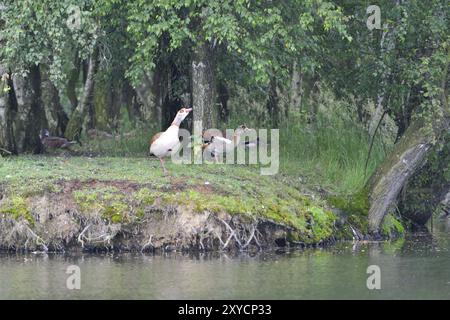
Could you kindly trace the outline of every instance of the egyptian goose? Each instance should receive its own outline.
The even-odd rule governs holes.
[[[218,131],[216,136],[214,132],[208,132],[203,135],[203,149],[210,153],[214,158],[215,162],[217,163],[219,159],[218,158],[219,154],[222,154],[236,147],[240,142],[241,136],[249,130],[245,125],[240,125],[235,131],[233,135],[231,140],[223,137],[222,132]]]
[[[78,143],[75,141],[70,141],[64,138],[50,136],[49,132],[47,129],[43,129],[40,134],[39,136],[41,140],[42,145],[47,149],[66,149],[70,147],[72,145]]]
[[[166,131],[155,134],[152,138],[150,142],[150,154],[154,155],[159,158],[164,171],[164,175],[167,175],[167,171],[164,164],[164,158],[174,150],[180,142],[179,139],[179,127],[181,123],[189,114],[192,110],[192,108],[183,108],[178,111],[171,125]]]

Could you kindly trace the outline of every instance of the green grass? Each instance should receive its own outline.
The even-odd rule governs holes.
[[[370,144],[370,140],[366,131],[353,123],[340,119],[331,120],[319,117],[314,125],[293,121],[287,122],[280,131],[280,168],[282,173],[293,176],[301,176],[306,184],[315,186],[342,195],[349,195],[361,189],[375,169],[385,156],[385,152],[382,143],[376,139],[372,150],[366,171],[365,166]]]

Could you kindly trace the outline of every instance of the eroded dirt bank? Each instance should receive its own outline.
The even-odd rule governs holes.
[[[2,194],[0,202],[0,250],[59,251],[86,250],[90,251],[103,250],[136,251],[167,250],[256,250],[278,246],[301,246],[328,242],[334,240],[334,232],[339,224],[335,215],[330,212],[311,204],[305,210],[303,202],[289,204],[292,211],[280,212],[288,209],[274,204],[272,208],[266,209],[262,203],[261,210],[268,209],[261,213],[244,212],[245,208],[229,206],[230,212],[225,211],[223,206],[214,206],[209,202],[203,203],[203,197],[208,200],[215,191],[213,186],[203,185],[187,192],[182,185],[175,184],[170,190],[155,190],[152,186],[123,181],[76,181],[59,181],[53,189],[39,194],[26,197]],[[286,214],[297,215],[289,220]]]
[[[31,156],[11,159],[0,164],[0,250],[59,251],[99,250],[136,251],[167,250],[256,250],[273,247],[321,245],[344,239],[364,239],[367,232],[367,198],[362,192],[360,197],[348,199],[336,197],[332,198],[327,193],[315,191],[300,180],[285,175],[269,176],[260,176],[258,168],[242,166],[171,166],[172,174],[168,178],[162,175],[159,165],[143,158],[96,158],[76,157],[64,158]],[[393,217],[387,217],[383,229],[387,237],[400,230],[401,224]]]

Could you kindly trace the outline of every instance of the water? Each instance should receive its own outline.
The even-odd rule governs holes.
[[[267,252],[254,255],[242,254],[233,256],[224,254],[194,255],[171,254],[165,255],[117,254],[94,255],[89,254],[71,255],[54,254],[0,255],[0,299],[216,299],[434,299],[450,298],[450,228],[444,221],[434,226],[431,233],[420,233],[409,235],[406,239],[392,243],[341,243],[330,248],[285,252]],[[81,272],[81,290],[68,290],[66,286],[67,277],[66,270],[69,265],[79,265]],[[369,265],[378,265],[381,270],[381,290],[368,290],[366,284],[368,275],[366,271]]]

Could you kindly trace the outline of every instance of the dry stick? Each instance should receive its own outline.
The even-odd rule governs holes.
[[[36,238],[36,244],[40,245],[39,244],[39,242],[41,242],[40,244],[44,249],[45,252],[49,251],[48,250],[48,248],[42,238],[40,237],[35,233],[27,226],[26,225],[27,230],[30,234]]]
[[[8,154],[11,155],[12,155],[12,152],[9,151],[3,148],[0,148],[0,151],[4,151],[3,152]]]
[[[380,118],[380,119],[374,132],[371,138],[371,141],[369,150],[365,164],[364,175],[366,177],[368,163],[370,158],[375,136],[385,115],[387,114],[387,110],[385,110]]]
[[[215,231],[214,232],[216,236],[219,240],[222,246],[224,246],[224,243],[220,235]]]
[[[82,240],[82,236],[83,237],[85,232],[86,232],[91,225],[90,223],[89,225],[85,227],[81,233],[79,235],[77,239],[78,239],[78,242],[80,242],[82,246],[83,249],[84,247],[84,241]]]
[[[239,245],[240,248],[242,248],[242,245],[240,241],[236,235],[234,231],[230,226],[230,225],[223,220],[224,219],[218,218],[220,221],[224,223],[226,227],[227,227],[234,237],[236,241]]]
[[[244,246],[241,248],[244,249],[249,245],[251,241],[255,236],[255,228],[254,224],[251,232],[251,235],[248,239]]]
[[[222,250],[226,248],[228,246],[229,242],[234,235],[235,235],[235,231],[233,230],[232,232],[223,246]]]

